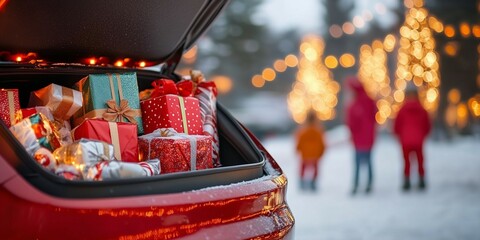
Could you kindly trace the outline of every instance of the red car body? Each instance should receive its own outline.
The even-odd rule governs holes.
[[[281,169],[256,138],[233,118],[222,110],[218,120],[220,136],[220,157],[224,167],[134,180],[95,182],[67,181],[42,170],[9,132],[7,126],[0,122],[0,239],[250,239],[293,239],[294,218],[286,202],[287,179]],[[71,85],[76,77],[92,72],[101,73],[107,72],[137,71],[140,90],[149,85],[149,81],[165,75],[175,77],[174,71],[182,53],[189,49],[227,3],[228,0],[179,1],[171,0],[145,0],[134,2],[127,0],[110,1],[105,4],[95,1],[16,0],[0,2],[0,88],[17,88],[26,94],[20,96],[20,104],[25,107],[29,92],[51,83]],[[164,64],[159,72],[150,72],[133,68],[142,59],[149,65]],[[129,59],[130,66],[113,67],[114,59]],[[85,60],[92,59],[92,54],[96,54],[98,66],[90,66]],[[87,10],[97,14],[85,15]],[[77,64],[50,64],[54,62]],[[179,21],[168,22],[173,17]],[[119,24],[112,27],[112,21]]]
[[[31,185],[10,166],[4,158],[0,155],[0,203],[1,215],[0,222],[2,239],[172,239],[176,238],[193,239],[292,239],[294,219],[285,200],[287,179],[273,159],[267,154],[266,170],[269,174],[261,178],[245,182],[178,193],[112,198],[88,199],[64,199],[45,194]]]

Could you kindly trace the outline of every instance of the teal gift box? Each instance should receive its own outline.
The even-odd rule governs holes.
[[[129,73],[123,73],[91,74],[81,80],[75,84],[75,89],[82,92],[84,103],[81,110],[76,113],[74,117],[74,125],[78,127],[85,119],[100,118],[108,121],[125,122],[131,122],[137,124],[138,134],[143,134],[143,128],[139,100],[139,94],[137,82],[136,73],[133,72]]]

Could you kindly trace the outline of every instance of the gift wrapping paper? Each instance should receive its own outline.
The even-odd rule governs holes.
[[[160,173],[160,163],[158,159],[153,159],[144,162],[130,163],[115,161],[106,162],[104,161],[98,164],[97,164],[95,168],[91,168],[89,173],[88,178],[92,178],[98,180],[117,179],[121,179],[139,177],[145,177],[157,175]]]
[[[32,157],[41,146],[51,151],[56,149],[61,146],[60,141],[60,136],[49,120],[42,114],[38,113],[24,119],[20,122],[10,127],[10,130],[17,139],[25,148]]]
[[[216,101],[216,97],[215,92],[217,91],[212,91],[211,87],[201,86],[203,85],[199,84],[195,96],[199,101],[200,105],[200,109],[203,122],[203,134],[212,136],[212,158],[214,166],[217,167],[221,166],[219,155],[219,149],[220,151],[219,143],[219,139],[217,130]]]
[[[214,81],[206,81],[204,75],[200,71],[194,70],[190,70],[190,79],[195,85],[195,91],[194,95],[199,101],[200,108],[203,125],[203,134],[212,136],[212,158],[214,166],[217,167],[221,166],[219,152],[220,148],[219,145],[219,141],[217,123],[217,118],[216,114],[217,112],[216,105],[217,89]]]
[[[110,122],[100,119],[86,119],[84,122],[72,130],[72,135],[74,140],[78,140],[84,138],[102,141],[113,145],[114,149],[114,155],[117,160],[128,162],[138,162],[138,148],[137,127],[135,124],[122,122]]]
[[[97,74],[91,74],[76,83],[75,88],[82,92],[84,100],[84,104],[81,110],[77,112],[74,117],[74,125],[76,126],[82,123],[85,118],[102,118],[109,121],[126,122],[136,123],[138,135],[143,133],[142,117],[140,109],[139,96],[136,73],[131,73]]]
[[[181,133],[176,133],[176,131],[171,128],[169,129],[158,129],[151,133],[139,137],[139,151],[141,160],[155,159],[159,159],[160,163],[161,173],[169,173],[187,171],[193,171],[201,169],[213,168],[212,159],[212,155],[211,136],[197,135],[188,135]]]
[[[154,159],[143,162],[130,163],[117,161],[113,155],[113,146],[107,143],[100,141],[85,139],[81,139],[69,145],[59,148],[53,152],[53,157],[58,160],[53,172],[57,175],[69,180],[104,181],[102,180],[131,178],[136,177],[146,177],[160,174],[160,160]]]
[[[46,87],[31,93],[30,98],[29,107],[42,106],[47,106],[52,111],[52,115],[57,119],[67,120],[82,107],[83,101],[82,94],[78,91],[55,84],[51,84]]]
[[[140,103],[141,107],[145,132],[146,134],[150,133],[159,128],[173,128],[178,132],[193,135],[198,135],[202,134],[203,124],[201,118],[198,99],[191,97],[182,97],[178,95],[170,94],[165,95],[145,100]]]
[[[98,163],[102,161],[111,161],[115,159],[114,154],[113,146],[105,142],[87,139],[81,139],[68,145],[60,147],[53,152],[54,157],[57,161],[58,164],[69,165],[74,167],[82,176],[86,176],[88,174],[89,168],[94,167]]]
[[[160,172],[160,163],[158,159],[153,159],[148,161],[135,163],[121,162],[114,159],[113,152],[113,146],[104,142],[100,141],[85,139],[81,139],[71,144],[55,150],[53,154],[59,165],[55,169],[54,173],[69,180],[76,180],[99,181],[111,179],[120,179],[138,177],[144,177],[158,175]]]
[[[13,126],[11,125],[15,123],[15,114],[18,109],[20,109],[19,98],[18,93],[18,89],[0,89],[0,118],[6,125],[8,127]]]
[[[57,163],[51,151],[45,148],[41,147],[34,153],[33,158],[37,163],[45,168],[50,171],[54,172],[56,167],[57,167]]]
[[[29,117],[37,113],[41,113],[48,119],[49,119],[54,128],[58,131],[60,137],[60,141],[61,145],[69,144],[73,142],[72,137],[70,132],[71,128],[69,121],[59,119],[55,119],[49,107],[43,106],[37,106],[30,108],[23,108],[17,111],[15,115],[16,122],[20,122],[25,118]]]

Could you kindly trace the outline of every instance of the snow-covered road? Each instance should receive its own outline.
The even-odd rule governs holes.
[[[414,189],[406,193],[400,190],[402,178],[402,161],[400,149],[395,139],[388,135],[383,135],[378,138],[373,151],[374,177],[373,192],[367,195],[362,191],[354,196],[350,195],[353,172],[353,149],[348,141],[348,135],[344,127],[328,132],[327,138],[330,146],[320,163],[320,173],[317,192],[303,191],[299,189],[298,172],[298,160],[294,150],[294,143],[292,137],[281,137],[265,140],[264,144],[284,170],[289,180],[287,199],[296,219],[295,238],[300,240],[307,239],[347,240],[356,239],[380,239],[384,240],[423,239],[480,239],[480,139],[471,137],[460,137],[451,142],[437,142],[429,140],[425,149],[427,184],[427,190],[423,192],[416,189],[416,178],[412,182]],[[361,172],[360,188],[365,185],[366,172]]]

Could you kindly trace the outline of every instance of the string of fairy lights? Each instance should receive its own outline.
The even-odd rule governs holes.
[[[335,108],[338,101],[337,97],[340,87],[334,80],[330,70],[338,67],[349,68],[359,64],[358,76],[365,87],[368,94],[377,101],[378,111],[375,118],[379,124],[385,124],[389,118],[394,118],[404,99],[404,92],[408,85],[413,85],[418,88],[421,101],[425,108],[431,113],[435,113],[438,107],[440,79],[439,72],[438,55],[433,36],[433,32],[444,34],[448,38],[452,38],[458,35],[465,38],[470,37],[480,38],[480,25],[471,25],[467,23],[461,23],[457,28],[452,25],[444,25],[437,19],[429,14],[423,6],[423,0],[405,0],[404,3],[407,8],[405,21],[399,32],[399,40],[393,34],[389,34],[381,41],[376,39],[370,44],[365,44],[360,47],[358,61],[352,53],[344,53],[337,57],[333,55],[323,56],[324,42],[320,37],[310,36],[305,37],[300,45],[299,57],[289,53],[284,59],[276,60],[272,68],[265,68],[262,73],[252,76],[252,86],[259,88],[265,87],[266,83],[275,80],[277,73],[281,73],[288,67],[298,67],[297,77],[287,100],[290,111],[295,122],[300,123],[304,121],[307,112],[313,110],[321,120],[329,120],[335,118]],[[329,28],[329,32],[332,37],[337,38],[354,33],[356,28],[362,28],[372,17],[371,13],[365,12],[362,17],[358,16],[354,17],[352,22],[347,22],[342,25],[333,25]],[[456,105],[456,122],[462,116],[466,115],[462,109],[470,109],[474,117],[480,118],[480,94],[476,94],[466,103]],[[397,46],[397,67],[394,73],[394,81],[390,80],[387,65],[387,54],[393,52]],[[456,56],[458,46],[454,44],[447,44],[443,50],[448,56]],[[384,5],[375,5],[378,14],[385,12]],[[477,78],[477,84],[480,88],[480,73]],[[480,45],[478,51],[480,55]]]

